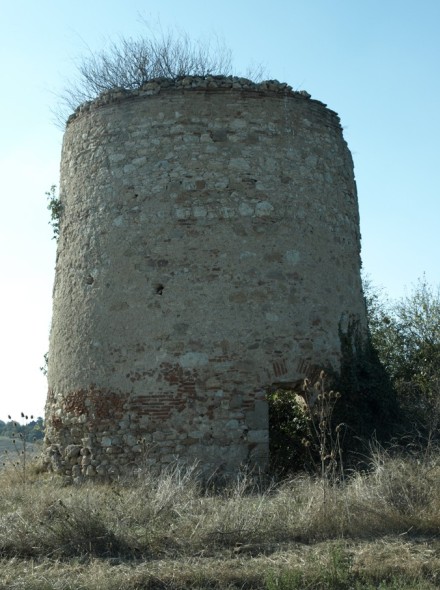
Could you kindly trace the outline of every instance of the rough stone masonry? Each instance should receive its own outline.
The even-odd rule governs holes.
[[[51,469],[74,478],[116,476],[146,466],[158,469],[176,460],[199,461],[204,470],[232,472],[245,462],[266,468],[269,448],[266,393],[274,384],[293,383],[314,367],[340,369],[342,335],[353,321],[365,326],[365,312],[360,279],[360,241],[357,197],[351,156],[343,137],[338,115],[306,94],[274,81],[255,84],[242,78],[209,77],[150,81],[138,90],[106,92],[93,102],[81,105],[68,121],[62,152],[60,195],[63,207],[56,265],[48,378],[46,460]]]

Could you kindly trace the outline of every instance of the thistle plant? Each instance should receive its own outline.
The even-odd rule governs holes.
[[[321,481],[336,483],[344,479],[341,442],[345,424],[334,425],[334,409],[341,396],[339,392],[331,390],[327,391],[326,374],[321,370],[318,379],[314,382],[307,378],[296,384],[294,388],[285,389],[279,388],[268,394],[270,417],[270,437],[272,458],[275,466],[280,473],[286,473],[311,469],[319,474]]]
[[[344,478],[341,442],[341,434],[344,424],[333,425],[333,415],[336,404],[342,395],[332,390],[326,392],[326,374],[321,370],[318,380],[313,384],[306,378],[303,385],[306,415],[308,420],[308,436],[304,440],[305,445],[314,450],[318,451],[320,475],[322,479],[334,483]]]

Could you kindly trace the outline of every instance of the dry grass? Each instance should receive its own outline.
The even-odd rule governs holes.
[[[29,473],[27,484],[22,485],[15,471],[6,468],[0,474],[0,589],[89,589],[220,588],[290,589],[299,588],[393,588],[437,588],[440,580],[440,453],[395,457],[375,453],[372,471],[354,474],[342,484],[332,486],[318,479],[302,476],[274,485],[263,485],[242,473],[233,484],[219,492],[207,491],[198,479],[196,471],[175,466],[159,478],[144,472],[136,481],[65,487],[61,479]]]

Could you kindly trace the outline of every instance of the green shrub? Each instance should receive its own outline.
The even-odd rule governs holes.
[[[365,289],[372,344],[381,362],[387,371],[402,411],[403,423],[406,429],[414,428],[425,434],[431,436],[438,432],[440,421],[440,287],[432,288],[423,277],[409,294],[395,302],[391,302],[378,290],[367,283]]]
[[[269,413],[269,433],[271,466],[274,471],[282,474],[291,471],[297,471],[304,468],[309,464],[310,458],[309,453],[305,445],[308,433],[308,426],[306,414],[298,401],[298,394],[292,390],[278,388],[268,393]]]

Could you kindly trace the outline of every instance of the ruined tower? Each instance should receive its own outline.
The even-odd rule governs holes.
[[[62,152],[60,192],[63,207],[57,257],[49,357],[49,390],[46,409],[48,455],[57,471],[75,476],[115,475],[146,464],[160,467],[175,460],[199,460],[204,469],[232,471],[245,461],[265,467],[268,459],[268,418],[265,392],[276,383],[289,383],[303,377],[311,366],[340,369],[342,335],[350,323],[366,324],[360,277],[360,245],[358,207],[351,155],[344,140],[338,116],[321,103],[276,81],[257,84],[238,78],[205,77],[150,81],[137,91],[107,93],[80,107],[67,123]]]

